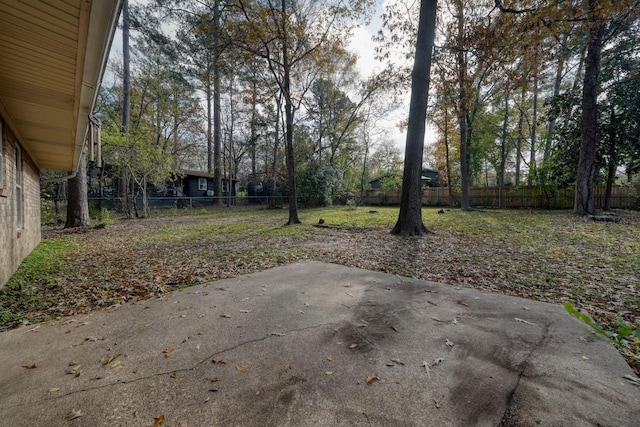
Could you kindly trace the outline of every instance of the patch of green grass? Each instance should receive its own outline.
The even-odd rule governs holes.
[[[354,227],[392,227],[396,220],[399,212],[398,208],[390,207],[360,207],[356,209],[344,207],[334,207],[330,208],[317,209],[302,211],[300,217],[302,222],[312,224],[317,224],[321,218],[327,226]]]
[[[43,240],[23,261],[18,269],[4,288],[0,289],[0,330],[8,329],[30,321],[31,319],[39,321],[47,320],[47,316],[42,309],[50,304],[49,298],[56,298],[56,291],[60,287],[58,275],[63,271],[66,257],[79,249],[78,245],[69,239]]]

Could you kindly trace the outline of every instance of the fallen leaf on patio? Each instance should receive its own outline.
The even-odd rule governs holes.
[[[433,362],[432,366],[436,366],[437,365],[445,360],[444,358],[437,358],[433,360]]]
[[[69,330],[65,331],[65,334],[70,334],[71,332],[70,328]]]
[[[392,358],[391,361],[398,365],[405,365],[405,363],[401,360],[396,358]]]
[[[210,377],[205,379],[211,382],[215,382],[219,381],[219,378],[215,377]]]
[[[110,366],[111,369],[113,369],[121,365],[121,361],[118,360],[118,361],[113,362]]]
[[[455,344],[448,339],[446,339],[445,342],[446,345],[450,347],[453,347]]]
[[[220,316],[220,317],[227,318],[231,318],[231,315],[227,314],[223,314],[221,315]]]
[[[67,374],[79,374],[79,371],[81,367],[82,366],[78,364],[71,367],[64,372]]]
[[[261,395],[261,391],[259,390],[257,390],[255,394],[256,396],[260,396]]]
[[[440,408],[442,405],[440,401],[434,399],[434,401],[436,408]]]
[[[171,372],[173,373],[169,374],[170,377],[175,379],[176,377],[177,379],[178,374],[177,376],[177,372]]]
[[[160,425],[165,423],[165,417],[166,416],[162,415],[161,416],[154,418],[154,423],[152,427],[159,427]]]
[[[456,302],[461,305],[468,306],[468,305],[464,300],[460,299],[459,298]]]
[[[238,372],[242,372],[244,371],[244,367],[240,365],[236,365],[235,368]]]
[[[187,338],[183,339],[182,343],[185,343],[190,340],[191,337],[185,337]]]
[[[589,360],[589,358],[587,356],[583,355],[582,358],[584,360]]]
[[[58,391],[61,389],[58,387],[53,387],[49,389],[49,392],[53,393]]]
[[[240,313],[246,313],[244,314],[249,313],[250,313],[250,310],[239,310]]]
[[[334,374],[334,372],[332,371],[327,371],[326,370],[325,375],[330,376]]]
[[[334,357],[333,355],[329,355],[326,359],[329,361],[333,361]]]
[[[425,372],[430,379],[430,373],[431,369],[429,364],[425,361],[423,361],[421,366],[424,367]]]
[[[519,322],[527,324],[527,325],[536,326],[535,324],[525,320],[519,318],[515,318],[513,319]]]
[[[110,364],[112,362],[122,354],[119,353],[117,354],[115,354],[108,358],[101,358],[99,362],[104,365]]]
[[[373,382],[375,380],[379,380],[378,374],[376,373],[369,375],[366,378],[366,383],[369,384]]]
[[[80,410],[78,410],[72,409],[69,416],[69,420],[73,420],[82,417],[83,415]]]
[[[223,360],[218,360],[212,359],[212,363],[215,364],[226,365],[226,362]]]
[[[31,364],[29,365],[23,365],[22,367],[26,369],[35,369],[37,367],[36,364]]]
[[[358,344],[352,344],[348,347],[351,349],[354,349],[358,347]]]
[[[458,323],[457,319],[455,317],[453,320],[453,324],[457,325]]]
[[[175,350],[174,349],[169,347],[167,348],[162,352],[165,354],[165,357],[170,357],[171,353]]]

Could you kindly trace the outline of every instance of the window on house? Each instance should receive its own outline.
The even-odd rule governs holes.
[[[204,178],[199,178],[198,181],[198,187],[199,191],[206,191],[207,189],[207,180]]]
[[[23,197],[22,190],[23,186],[22,167],[22,161],[21,148],[16,141],[16,202],[17,224],[17,228],[21,229],[23,226]]]

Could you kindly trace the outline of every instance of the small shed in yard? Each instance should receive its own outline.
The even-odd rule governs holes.
[[[0,249],[0,287],[4,286],[21,262],[40,242],[40,168],[47,168],[72,172],[76,172],[90,126],[90,117],[95,103],[122,5],[123,0],[55,0],[23,1],[0,1]]]

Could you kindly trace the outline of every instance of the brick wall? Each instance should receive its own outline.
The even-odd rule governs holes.
[[[19,229],[17,225],[16,194],[16,146],[17,142],[13,134],[6,124],[2,122],[2,159],[3,186],[0,190],[0,287],[4,286],[21,262],[37,245],[40,241],[41,236],[40,227],[40,194],[39,173],[38,169],[25,150],[21,149],[22,159],[23,227]]]

